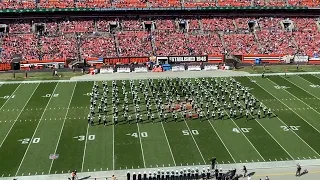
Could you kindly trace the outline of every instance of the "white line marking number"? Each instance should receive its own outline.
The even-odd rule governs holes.
[[[182,131],[183,135],[187,135],[186,136],[191,134],[194,135],[199,135],[199,134],[198,130],[190,130],[192,131],[186,130],[184,130]]]

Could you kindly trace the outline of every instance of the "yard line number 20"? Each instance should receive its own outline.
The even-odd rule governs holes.
[[[32,138],[34,139],[29,138],[25,138],[23,139],[17,140],[21,142],[21,144],[29,144],[29,142],[34,143],[32,144],[36,144],[40,142],[40,138]]]

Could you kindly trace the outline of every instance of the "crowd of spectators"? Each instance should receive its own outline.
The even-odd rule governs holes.
[[[65,59],[111,57],[121,57],[136,56],[136,57],[157,55],[158,56],[181,55],[185,56],[189,55],[222,54],[226,53],[235,55],[248,54],[286,54],[293,55],[297,53],[310,56],[319,53],[320,42],[319,23],[318,19],[309,17],[308,18],[260,17],[241,18],[223,17],[200,17],[186,18],[181,17],[177,18],[131,19],[126,18],[86,19],[82,20],[78,19],[46,21],[41,22],[40,20],[30,21],[16,21],[13,23],[6,23],[7,27],[0,39],[1,57],[2,61],[10,61],[15,55],[20,55],[25,59]],[[36,32],[35,24],[43,25],[43,32]]]
[[[79,1],[71,0],[41,0],[37,1],[31,0],[0,0],[0,9],[32,9],[37,7],[44,8],[108,8],[132,8],[163,7],[163,8],[170,7],[210,7],[215,6],[219,7],[232,6],[239,6],[243,7],[250,6],[299,6],[315,7],[319,7],[320,5],[318,0],[161,0],[163,1],[155,0],[77,0]]]

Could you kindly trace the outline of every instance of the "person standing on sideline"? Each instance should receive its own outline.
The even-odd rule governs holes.
[[[216,157],[213,157],[211,160],[211,169],[215,169],[216,159]]]
[[[266,176],[265,180],[270,180],[268,176]]]
[[[243,177],[246,177],[247,173],[247,169],[246,166],[243,166],[243,173],[244,171]]]
[[[296,176],[300,176],[301,174],[301,168],[300,164],[297,164],[297,167]]]
[[[130,173],[131,172],[127,171],[127,180],[130,180]]]

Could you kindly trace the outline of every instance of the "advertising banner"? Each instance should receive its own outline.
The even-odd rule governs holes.
[[[207,62],[208,58],[208,56],[169,56],[168,59],[169,63],[183,63],[198,62]]]
[[[121,57],[119,58],[105,58],[104,61],[105,64],[113,65],[118,64],[122,64],[139,63],[145,63],[149,61],[149,57]]]
[[[0,63],[0,71],[6,71],[11,70],[11,65],[8,63]]]

